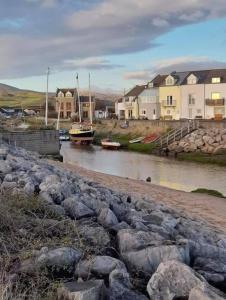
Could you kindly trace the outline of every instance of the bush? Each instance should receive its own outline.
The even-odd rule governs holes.
[[[209,189],[202,188],[198,188],[198,189],[192,191],[192,193],[200,193],[209,195],[221,198],[226,198],[223,194],[218,191]]]

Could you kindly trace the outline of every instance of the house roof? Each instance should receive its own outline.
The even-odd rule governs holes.
[[[147,85],[136,85],[135,87],[130,90],[126,95],[125,93],[125,97],[138,97],[147,87]]]
[[[164,81],[168,75],[157,75],[151,82],[151,84],[152,82],[154,87],[158,87],[164,83]]]
[[[87,101],[87,104],[90,100],[89,101],[89,96],[85,96],[81,95],[80,98],[80,102],[82,103],[86,103]],[[91,96],[91,102],[94,102],[95,97],[93,96]]]
[[[77,89],[75,88],[64,88],[60,89],[62,88],[57,88],[56,95],[57,96],[59,92],[62,92],[64,95],[65,96],[67,92],[71,92],[71,93],[73,97],[75,92],[77,95]]]

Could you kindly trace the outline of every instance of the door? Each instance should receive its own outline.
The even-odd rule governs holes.
[[[220,107],[214,107],[214,119],[217,120],[222,120],[224,116],[224,108]]]

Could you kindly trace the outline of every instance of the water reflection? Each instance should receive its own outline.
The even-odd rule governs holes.
[[[149,176],[152,178],[152,183],[180,190],[189,191],[202,187],[203,188],[214,189],[219,191],[226,195],[226,168],[224,168],[212,165],[205,165],[182,162],[167,158],[122,151],[115,151],[105,150],[97,146],[91,146],[81,147],[76,145],[72,145],[69,141],[62,144],[61,153],[64,157],[64,161],[77,164],[82,167],[92,170],[114,175],[141,180],[145,180]]]

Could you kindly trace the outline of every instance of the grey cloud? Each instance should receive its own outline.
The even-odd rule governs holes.
[[[13,30],[0,29],[0,40],[1,44],[0,51],[0,78],[8,78],[42,74],[48,65],[58,69],[72,68],[71,64],[65,65],[65,61],[83,60],[89,58],[141,51],[155,46],[155,38],[179,26],[209,19],[222,17],[226,15],[226,9],[225,0],[217,0],[214,6],[212,0],[194,0],[174,1],[169,4],[168,0],[88,0],[21,0],[18,6],[18,0],[0,0],[1,4],[0,18],[6,17],[10,20],[21,18],[26,18],[22,28]],[[118,66],[108,62],[102,63],[98,67],[110,68]]]

